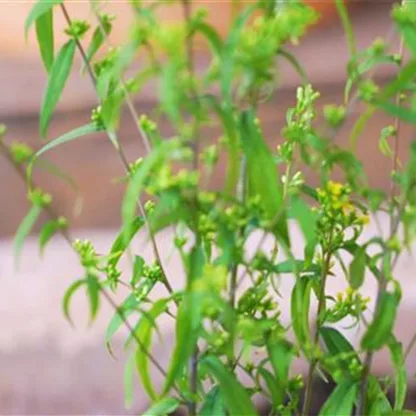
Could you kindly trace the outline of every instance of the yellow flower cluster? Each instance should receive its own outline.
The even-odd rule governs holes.
[[[350,217],[356,224],[358,223],[364,225],[369,224],[369,219],[368,215],[358,216],[356,209],[351,202],[350,197],[351,189],[347,186],[335,181],[329,181],[324,189],[317,189],[319,200],[328,215],[332,217],[341,215],[343,217]]]

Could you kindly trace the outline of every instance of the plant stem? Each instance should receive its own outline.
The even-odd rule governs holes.
[[[100,290],[106,300],[119,316],[123,323],[132,335],[144,354],[148,356],[149,359],[162,375],[166,376],[166,372],[156,359],[147,349],[143,344],[128,321],[125,317],[121,309],[110,295],[104,288],[100,286]],[[15,163],[6,144],[0,139],[0,150],[4,155],[8,161],[13,167],[21,179],[26,183],[26,176],[24,171],[21,166]],[[68,228],[59,228],[59,232],[73,250],[73,239]],[[50,204],[43,208],[51,220],[57,220],[59,216]],[[33,187],[38,188],[37,184],[33,182]],[[175,387],[176,392],[180,391]]]
[[[160,254],[155,237],[151,229],[143,205],[139,199],[138,203],[140,214],[145,220],[148,233],[156,261],[161,269],[163,277],[163,283],[170,295],[173,293],[173,289],[168,279],[162,263]],[[84,49],[80,41],[76,40],[77,47],[81,55],[90,77],[92,83],[95,89],[97,84],[96,79]],[[122,147],[118,138],[117,141],[118,145],[116,149],[118,154],[127,174],[130,174],[130,167]],[[60,6],[69,27],[73,23],[63,2]],[[145,133],[140,129],[145,146],[147,142]],[[106,130],[107,135],[111,134]]]
[[[324,255],[324,260],[322,270],[318,303],[317,322],[314,337],[314,347],[317,347],[319,343],[319,332],[321,324],[320,320],[325,309],[326,303],[325,293],[326,283],[331,257],[331,252],[329,249]],[[310,411],[312,396],[312,392],[313,378],[314,374],[318,361],[316,358],[312,358],[310,364],[307,377],[306,385],[306,389],[302,412],[302,416],[308,416]]]
[[[364,415],[366,410],[366,402],[369,379],[373,357],[373,351],[368,351],[365,358],[360,390],[355,415],[358,416]],[[390,194],[391,211],[390,216],[390,239],[396,235],[400,223],[401,209],[399,209],[396,217],[394,216],[395,196],[396,186],[393,179],[391,183]],[[394,121],[395,132],[394,141],[394,147],[392,159],[392,172],[397,171],[398,163],[400,120],[397,116]],[[378,289],[375,307],[375,317],[380,307],[381,298],[386,290],[387,285],[386,276],[382,272],[378,284]],[[399,56],[403,58],[404,42],[401,36],[399,50]],[[400,91],[396,96],[396,105],[400,105]],[[397,256],[394,263],[397,261]]]

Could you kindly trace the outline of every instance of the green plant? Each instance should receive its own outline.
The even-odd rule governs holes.
[[[384,41],[378,39],[368,48],[358,51],[343,0],[336,1],[350,51],[344,105],[327,105],[323,110],[324,124],[316,126],[318,94],[307,81],[306,73],[285,45],[298,41],[318,17],[311,8],[298,1],[284,2],[260,0],[249,5],[236,17],[225,40],[206,20],[204,10],[192,11],[191,0],[152,2],[130,1],[135,20],[127,42],[112,49],[108,39],[114,18],[101,12],[100,2],[90,1],[95,22],[72,21],[63,0],[36,2],[27,20],[26,32],[35,24],[42,58],[49,76],[40,116],[40,134],[45,137],[56,105],[71,71],[75,54],[81,53],[85,70],[96,88],[99,105],[92,111],[91,122],[49,142],[36,152],[21,143],[8,146],[0,140],[1,148],[26,181],[32,207],[16,234],[16,257],[42,210],[51,216],[39,235],[42,250],[56,232],[61,232],[79,256],[86,275],[69,288],[62,304],[68,320],[72,294],[85,288],[94,320],[102,300],[110,303],[116,311],[106,334],[107,345],[120,326],[125,325],[131,331],[127,343],[133,358],[128,361],[127,375],[135,365],[143,387],[154,404],[146,414],[162,415],[185,405],[190,415],[257,414],[251,397],[259,392],[271,403],[270,415],[310,414],[313,377],[331,378],[337,385],[320,411],[321,415],[405,415],[413,412],[403,410],[406,394],[406,358],[414,343],[404,349],[392,332],[401,296],[400,284],[394,275],[394,267],[401,252],[410,246],[416,234],[416,143],[411,143],[409,161],[403,164],[398,161],[400,122],[416,123],[414,85],[416,70],[416,7],[410,1],[394,6],[392,14],[394,24],[402,40],[399,52],[391,53]],[[122,227],[108,254],[98,254],[90,241],[72,240],[67,220],[59,217],[52,208],[52,197],[35,186],[32,173],[48,150],[98,130],[108,137],[125,168],[126,193],[121,206]],[[276,90],[276,60],[288,60],[300,74],[295,106],[288,109],[281,139],[270,150],[258,117],[260,105]],[[380,151],[391,160],[391,191],[387,194],[368,185],[365,168],[353,153],[365,125],[377,110],[394,116],[394,124],[382,130],[379,141]],[[169,272],[164,266],[154,235],[168,227],[173,227],[172,242],[184,265],[185,286],[176,292],[171,286]],[[166,313],[176,320],[176,341],[168,369],[162,368],[152,354],[152,340],[159,316]],[[134,98],[151,78],[157,80],[160,100],[153,116],[168,122],[174,135],[166,137],[148,116],[135,113]],[[126,106],[148,153],[130,163],[117,137],[121,111]],[[384,346],[389,348],[394,371],[394,403],[386,397],[386,384],[370,373],[373,354]],[[290,327],[284,326],[280,317],[278,281],[281,275],[293,280]],[[365,109],[350,131],[350,148],[342,148],[335,139],[357,101],[364,102]],[[148,233],[156,261],[152,263],[133,252],[129,245],[142,227]],[[363,229],[381,211],[390,216],[390,234],[363,239]],[[184,22],[167,26],[154,15],[158,7],[177,3],[183,6]],[[348,319],[366,328],[357,350],[334,325]],[[377,281],[378,289],[373,317],[367,317],[368,301],[359,293],[367,271]],[[54,55],[53,13],[61,11],[66,19],[68,40]],[[195,69],[193,42],[198,35],[209,45],[211,61],[202,72]],[[337,264],[343,272],[335,278],[348,280],[349,290],[333,298],[327,291],[327,280]],[[378,85],[371,75],[376,66],[387,63],[395,66],[398,74],[386,85]],[[219,154],[226,154],[226,172],[222,189],[210,190],[207,185],[218,166]],[[303,257],[295,256],[289,231],[296,221],[304,236]],[[291,371],[293,359],[299,355],[310,363],[306,380]],[[119,259],[131,250],[132,271],[126,280],[118,268]],[[148,371],[152,364],[165,376],[162,388],[157,392]],[[149,60],[139,71],[129,71],[138,52],[146,51]],[[131,291],[121,306],[115,303],[112,295],[121,284]],[[249,238],[255,232],[262,234],[252,257],[246,251]],[[304,178],[303,169],[316,172],[320,186],[312,187]],[[152,288],[160,284],[166,286],[168,297],[152,299]],[[309,323],[312,297],[318,301],[315,329]],[[215,141],[205,130],[213,125],[220,131]],[[271,252],[263,248],[266,238],[274,240]],[[83,37],[95,26],[88,48]],[[249,384],[239,382],[240,373],[247,373]],[[402,59],[405,46],[412,54],[409,60]],[[129,402],[132,387],[129,380],[126,389]],[[341,173],[342,182],[334,181],[335,172]],[[127,318],[135,315],[137,324],[131,325]],[[346,265],[345,253],[353,257]],[[151,197],[143,204],[144,195]]]

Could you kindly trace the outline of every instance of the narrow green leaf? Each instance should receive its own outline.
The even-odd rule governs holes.
[[[162,74],[160,81],[160,100],[163,108],[169,118],[170,118],[171,122],[178,126],[181,120],[181,114],[180,110],[181,104],[181,97],[180,90],[176,87],[178,75],[178,65],[173,62],[167,62],[163,67]]]
[[[369,326],[361,341],[362,348],[368,350],[377,350],[383,347],[386,343],[391,335],[397,312],[399,301],[399,297],[396,293],[385,292],[382,295],[379,307],[375,314],[373,320]]]
[[[216,379],[219,383],[220,391],[224,401],[226,408],[231,416],[254,415],[258,415],[245,389],[235,377],[217,357],[211,355],[204,357],[201,363]]]
[[[283,402],[285,395],[285,391],[283,387],[276,382],[275,378],[271,372],[262,367],[258,369],[258,374],[262,376],[266,383],[267,389],[270,395],[272,400],[273,408],[277,409]]]
[[[406,45],[410,51],[414,59],[416,58],[416,31],[414,26],[415,25],[407,23],[409,24],[398,24],[399,28],[401,35],[402,35]]]
[[[346,6],[344,0],[334,0],[341,20],[346,38],[350,56],[351,60],[356,54],[356,44],[354,35],[354,31],[350,20],[348,11]]]
[[[308,345],[312,345],[312,343],[309,326],[309,311],[311,292],[312,284],[307,278],[298,278],[292,290],[291,303],[291,313],[293,329],[297,340],[301,348],[303,349]]]
[[[62,47],[54,61],[50,71],[47,85],[40,112],[40,132],[42,138],[46,136],[50,120],[64,88],[70,73],[72,66],[76,48],[76,41],[72,39]]]
[[[368,411],[365,412],[370,416],[386,415],[393,411],[390,403],[388,399],[379,382],[375,376],[371,375],[370,374],[369,379],[367,398],[367,405]]]
[[[346,361],[343,360],[338,364],[343,371],[343,373],[340,380],[337,370],[330,375],[338,382],[345,378],[345,375],[349,375],[350,373],[349,365],[352,359],[358,361],[356,362],[361,362],[359,356],[350,343],[337,329],[329,327],[321,327],[319,332],[324,342],[330,357],[335,357],[341,354],[348,354],[350,357],[350,359]]]
[[[91,275],[87,277],[87,292],[89,300],[90,308],[90,322],[92,323],[95,319],[99,309],[100,301],[99,295],[101,287],[98,278]]]
[[[168,372],[163,390],[163,394],[167,394],[184,367],[185,367],[195,348],[200,328],[202,317],[202,313],[203,293],[188,291],[184,295],[178,310],[176,324],[176,342]]]
[[[235,66],[235,59],[236,55],[235,51],[239,41],[242,32],[246,23],[257,7],[257,5],[252,5],[244,9],[237,19],[236,18],[230,32],[223,49],[222,60],[220,67],[221,69],[221,77],[220,81],[223,98],[227,106],[230,106],[231,100],[232,87],[234,78]]]
[[[294,354],[294,346],[284,339],[280,338],[271,337],[267,340],[266,345],[268,354],[274,373],[276,379],[273,384],[275,387],[269,386],[270,393],[272,394],[273,402],[275,408],[283,403],[285,398],[285,393],[289,377],[289,371]],[[270,377],[262,373],[268,386],[271,381]]]
[[[219,385],[214,385],[211,389],[206,396],[205,400],[199,413],[197,413],[201,416],[226,416],[226,410],[224,405],[224,401],[221,394]]]
[[[61,4],[64,0],[38,0],[34,5],[30,11],[28,16],[25,22],[25,35],[27,39],[28,32],[32,25],[41,17],[46,13],[50,11],[55,5]]]
[[[160,314],[164,313],[167,305],[171,299],[171,298],[157,300],[148,312],[148,316],[144,315],[141,319],[136,331],[137,338],[141,341],[138,345],[136,356],[136,367],[144,389],[152,400],[156,400],[157,395],[154,389],[149,370],[149,357],[145,352],[151,350],[153,335],[154,323]]]
[[[207,40],[209,45],[214,53],[217,57],[221,57],[224,45],[222,40],[220,36],[213,26],[199,20],[194,27],[195,32],[201,33]]]
[[[310,245],[316,245],[317,240],[316,229],[316,217],[310,208],[310,206],[303,201],[303,200],[299,198],[295,198],[291,201],[290,212],[291,216],[297,221],[306,240],[306,243]]]
[[[95,29],[89,46],[86,52],[87,60],[89,63],[95,55],[103,44],[105,38],[104,34],[109,35],[112,29],[112,25],[110,21],[105,20],[101,19],[101,24]],[[86,63],[84,61],[82,71],[84,71],[86,67]]]
[[[173,412],[179,407],[180,403],[179,399],[173,398],[164,398],[152,405],[143,415],[144,416],[164,416],[169,414]]]
[[[367,258],[366,251],[365,247],[360,247],[355,253],[354,257],[349,267],[349,278],[350,284],[353,289],[359,289],[363,283],[365,275],[366,264]]]
[[[42,212],[42,208],[34,204],[30,209],[28,213],[19,226],[16,232],[14,240],[14,251],[15,261],[16,267],[19,263],[20,257],[24,241],[29,235],[41,212]]]
[[[39,246],[41,254],[43,254],[46,245],[60,228],[60,224],[58,220],[50,220],[44,224],[40,232],[39,237]]]
[[[70,316],[70,304],[72,297],[77,290],[83,285],[87,284],[87,280],[85,279],[82,279],[75,281],[67,290],[64,296],[63,301],[63,313],[64,315],[71,325],[73,325],[73,323]]]
[[[133,403],[133,394],[134,380],[135,358],[135,354],[131,354],[126,361],[124,369],[124,400],[126,409],[130,409]]]
[[[74,140],[81,137],[100,131],[94,124],[89,124],[76,128],[62,135],[57,138],[52,140],[42,147],[34,156],[35,159],[39,157],[46,152],[56,147]]]
[[[134,288],[139,281],[139,280],[143,275],[143,270],[145,263],[145,259],[144,261],[143,257],[135,255],[134,259],[133,270],[133,274],[130,283]]]
[[[277,237],[283,241],[288,246],[290,245],[286,219],[284,210],[282,189],[279,183],[276,168],[272,154],[263,139],[260,131],[255,121],[254,112],[250,110],[242,112],[240,122],[240,132],[243,148],[247,161],[247,168],[249,191],[250,195],[257,195],[261,197],[262,204],[270,220],[276,221]]]
[[[114,241],[110,250],[109,258],[108,264],[112,266],[112,267],[116,267],[120,259],[124,253],[134,237],[140,230],[145,224],[145,220],[141,217],[136,217],[128,228],[128,231],[122,228],[117,237]]]
[[[354,402],[356,398],[357,388],[357,384],[349,380],[344,380],[339,383],[335,388],[323,406],[319,414],[321,416],[349,415],[351,415],[353,408]]]
[[[393,338],[388,342],[388,346],[390,351],[391,360],[394,368],[395,374],[395,394],[394,411],[401,411],[405,403],[407,391],[407,372],[406,368],[405,361],[402,344]]]
[[[50,9],[40,16],[36,21],[36,33],[42,60],[47,71],[49,73],[53,65],[54,57],[54,41],[53,18],[53,11],[54,10]]]
[[[402,120],[414,125],[416,124],[416,112],[404,107],[395,105],[395,104],[385,101],[387,102],[377,102],[377,107],[385,111],[389,114]]]

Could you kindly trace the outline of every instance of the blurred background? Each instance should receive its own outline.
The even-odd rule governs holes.
[[[62,297],[70,282],[82,276],[78,261],[64,240],[56,237],[41,259],[35,234],[25,244],[19,271],[14,268],[12,242],[14,233],[28,209],[23,182],[4,157],[0,155],[0,333],[0,414],[141,414],[148,404],[139,387],[131,410],[125,410],[123,400],[123,363],[122,342],[125,332],[121,331],[115,342],[117,361],[109,355],[104,344],[105,327],[112,314],[112,310],[103,304],[98,320],[92,327],[88,328],[88,306],[83,296],[77,296],[72,305],[75,329],[64,319],[61,308]],[[50,159],[76,180],[78,190],[40,171],[36,172],[36,180],[53,195],[56,211],[70,217],[75,237],[92,239],[99,252],[107,250],[120,226],[120,203],[124,187],[113,179],[123,175],[122,166],[104,135],[97,134],[61,147],[50,153]],[[41,146],[38,130],[38,113],[46,81],[46,77],[38,54],[34,33],[30,33],[27,43],[24,38],[24,22],[33,1],[0,1],[0,121],[8,126],[7,141],[18,140],[37,148]],[[309,2],[322,13],[322,19],[293,51],[306,70],[315,89],[321,92],[320,104],[342,104],[348,54],[342,29],[332,0]],[[94,92],[87,78],[74,71],[68,83],[51,126],[49,137],[53,138],[88,122],[91,109],[97,104]],[[349,6],[359,48],[368,47],[377,36],[388,37],[395,52],[398,48],[389,16],[392,2],[388,1],[350,1]],[[262,107],[261,116],[270,142],[277,140],[285,119],[285,108],[294,102],[298,76],[287,64],[278,61],[280,87],[271,101]],[[385,189],[389,187],[388,160],[376,151],[380,130],[391,122],[390,118],[379,113],[372,119],[361,138],[358,152],[368,170],[371,184]],[[397,332],[406,345],[416,329],[413,318],[416,295],[413,257],[404,257],[398,266],[397,273],[405,288],[405,301],[400,312]],[[120,138],[131,161],[145,153],[130,117],[125,116],[122,123]],[[226,32],[231,16],[231,2],[223,1],[197,1],[208,9],[211,19],[222,33]],[[117,15],[113,43],[126,36],[131,15],[127,2],[110,1],[107,8]],[[152,112],[157,98],[155,90],[150,84],[134,103],[139,114]],[[155,347],[155,355],[165,360],[173,329],[172,322],[162,322],[162,330],[168,341]],[[68,1],[68,8],[72,17],[90,18],[88,1]],[[160,14],[167,22],[181,20],[181,10],[170,7]],[[377,372],[391,371],[386,356],[383,352],[375,361],[374,367]],[[387,80],[393,75],[393,68],[386,66],[376,70],[380,81]],[[401,133],[404,151],[412,138],[413,131],[404,127]],[[162,252],[169,253],[168,239],[162,234],[159,238]],[[57,10],[55,23],[57,35],[65,23]],[[82,215],[74,216],[77,194],[82,200]],[[409,376],[412,381],[416,366],[416,357],[410,357]],[[137,244],[138,249],[151,256],[143,238]],[[204,63],[205,48],[199,46],[196,59]],[[337,139],[341,143],[345,142],[349,130],[347,125]],[[169,270],[179,270],[179,264],[174,260],[169,263]],[[361,110],[358,105],[353,112],[350,124]],[[370,282],[366,289],[371,294],[375,287]],[[337,282],[332,282],[334,291],[340,290]],[[82,67],[79,58],[75,67]],[[351,333],[353,341],[359,334]],[[58,36],[58,43],[65,38]],[[305,370],[300,363],[299,371]]]

